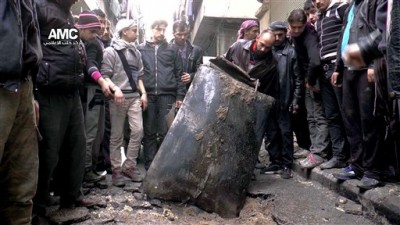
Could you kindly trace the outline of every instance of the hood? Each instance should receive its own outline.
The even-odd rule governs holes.
[[[122,39],[118,39],[114,41],[112,45],[116,50],[120,50],[128,48],[136,48],[135,45],[135,43],[133,42],[130,43]]]

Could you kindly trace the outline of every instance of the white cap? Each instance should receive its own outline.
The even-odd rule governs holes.
[[[118,40],[120,38],[120,34],[123,29],[131,27],[137,26],[137,24],[135,20],[122,19],[120,20],[119,20],[116,26],[115,32],[115,36]]]

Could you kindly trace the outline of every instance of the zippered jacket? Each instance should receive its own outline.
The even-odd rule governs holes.
[[[183,100],[186,90],[185,84],[181,83],[182,67],[182,60],[178,52],[178,49],[175,45],[169,44],[165,41],[157,45],[147,41],[139,45],[138,48],[142,55],[143,67],[144,71],[143,82],[148,95],[171,95],[175,96],[177,100]]]

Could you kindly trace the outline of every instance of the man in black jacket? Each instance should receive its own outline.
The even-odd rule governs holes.
[[[298,102],[300,101],[302,89],[302,78],[300,69],[297,60],[297,56],[295,51],[286,37],[287,33],[287,25],[282,21],[276,21],[271,24],[269,28],[275,36],[275,41],[273,49],[274,57],[278,63],[277,68],[279,72],[279,97],[277,101],[276,113],[271,115],[269,118],[268,127],[266,131],[266,139],[269,143],[267,148],[270,158],[271,164],[266,168],[260,171],[261,174],[274,174],[285,168],[291,168],[291,164],[293,163],[293,153],[294,149],[293,142],[293,132],[291,122],[291,113],[296,114],[299,109]],[[289,173],[283,173],[283,178],[291,178],[293,174]]]
[[[60,207],[68,207],[84,204],[80,190],[84,174],[85,144],[85,137],[83,112],[78,89],[83,81],[83,72],[86,59],[83,45],[80,41],[77,30],[74,26],[73,18],[70,12],[70,8],[77,0],[37,0],[38,19],[41,33],[41,40],[43,52],[43,59],[37,77],[37,90],[36,95],[40,108],[40,119],[39,128],[44,139],[39,143],[39,163],[40,161],[38,188],[34,203],[41,209],[51,203],[50,196],[50,183],[52,182],[56,193],[60,194]]]
[[[144,127],[144,135],[143,142],[145,161],[145,170],[149,168],[168,130],[167,123],[164,117],[172,107],[180,108],[186,91],[184,83],[181,81],[182,71],[182,60],[178,52],[178,48],[174,45],[168,44],[164,36],[168,23],[163,20],[156,20],[151,26],[153,34],[150,40],[138,46],[138,50],[141,52],[144,69],[143,83],[146,88],[148,100],[148,109],[143,113]]]
[[[0,48],[3,52],[0,56],[0,167],[0,224],[31,224],[32,202],[36,189],[38,166],[38,158],[37,135],[35,129],[37,123],[34,116],[32,78],[36,72],[42,56],[35,8],[31,0],[5,0],[0,2],[0,32],[2,36],[0,40]]]
[[[174,39],[171,40],[171,43],[177,45],[179,49],[179,53],[182,59],[182,70],[183,72],[181,77],[181,81],[186,85],[187,89],[189,88],[192,81],[196,72],[199,67],[203,62],[203,52],[201,48],[197,46],[190,43],[188,39],[189,33],[189,27],[187,23],[183,21],[175,21],[173,25],[173,31]]]
[[[386,25],[386,14],[383,16],[384,20],[380,24],[375,22],[375,11],[376,7],[384,9],[385,14],[387,10],[387,0],[354,0],[350,6],[346,17],[346,21],[338,51],[335,71],[339,74],[332,78],[333,84],[339,76],[343,76],[343,117],[350,146],[350,165],[338,173],[333,175],[338,179],[343,180],[361,178],[361,182],[357,185],[363,189],[369,189],[381,185],[381,170],[384,162],[383,157],[383,143],[386,131],[385,120],[382,114],[374,113],[375,109],[374,101],[375,99],[375,71],[372,63],[361,68],[356,68],[344,63],[341,56],[351,44],[358,42],[362,38],[366,37],[378,27]]]
[[[241,39],[232,44],[225,55],[225,58],[233,63],[248,73],[251,78],[258,79],[260,84],[258,90],[263,93],[271,96],[279,100],[279,74],[277,68],[277,63],[273,56],[272,49],[276,39],[272,31],[264,30],[253,40],[245,40]],[[283,169],[282,176],[289,179],[292,175],[291,169],[292,159],[290,155],[285,162],[280,162],[277,171]],[[269,115],[268,121],[276,121],[279,106],[276,104]],[[278,129],[275,125],[272,129],[271,127],[266,128],[274,131],[275,133],[274,137],[270,136],[278,148],[279,144],[276,139]],[[277,156],[278,152],[273,152],[276,157],[272,160],[275,164],[275,160],[279,160],[282,158]],[[293,155],[293,148],[291,153]]]

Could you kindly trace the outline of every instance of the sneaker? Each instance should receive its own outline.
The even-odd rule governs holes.
[[[324,161],[325,160],[321,157],[312,153],[309,153],[307,156],[307,158],[301,161],[300,160],[300,165],[302,168],[309,169],[313,168],[323,163]]]
[[[92,170],[87,170],[85,173],[84,178],[84,182],[90,183],[94,183],[102,180],[105,179],[105,176],[102,176],[96,173]]]
[[[382,184],[379,180],[373,178],[369,178],[365,176],[363,176],[359,184],[356,185],[361,189],[367,190],[372,189],[383,185]]]
[[[145,178],[144,177],[137,168],[133,167],[132,168],[124,169],[122,173],[125,176],[129,178],[134,182],[143,182],[141,181]]]
[[[117,187],[121,187],[125,186],[124,178],[121,172],[119,171],[113,171],[112,176],[112,185]]]
[[[346,166],[348,167],[343,168],[340,172],[336,173],[333,174],[334,177],[339,180],[345,180],[356,179],[357,177],[354,171],[351,166],[351,165]]]
[[[285,179],[289,179],[293,177],[293,175],[292,170],[288,167],[285,166],[285,168],[284,166],[281,174],[281,178]]]
[[[298,150],[294,152],[293,157],[296,159],[302,158],[306,158],[310,152],[311,151],[309,151],[305,149],[299,148]]]
[[[263,169],[261,169],[260,174],[270,175],[274,174],[278,174],[281,173],[282,169],[283,168],[279,165],[275,164],[270,164],[269,166]]]
[[[321,169],[325,169],[338,168],[344,168],[346,166],[346,162],[338,159],[337,157],[332,157],[329,161],[322,163],[320,166]]]

